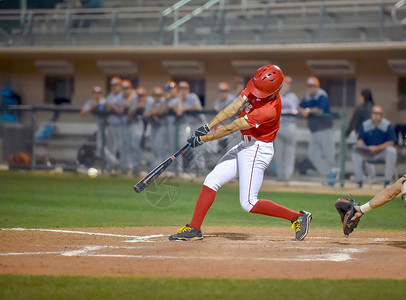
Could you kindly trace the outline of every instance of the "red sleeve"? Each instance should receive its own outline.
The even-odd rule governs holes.
[[[256,98],[256,97],[249,92],[247,88],[246,88],[241,92],[240,96],[246,101],[244,102],[248,102]]]
[[[255,109],[246,115],[244,117],[249,124],[254,127],[257,128],[263,123],[269,122],[279,118],[281,112],[273,102],[270,102],[266,104],[259,108]]]

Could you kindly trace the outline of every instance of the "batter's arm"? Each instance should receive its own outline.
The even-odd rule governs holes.
[[[236,131],[247,129],[251,128],[252,126],[243,118],[238,118],[230,124],[221,127],[216,130],[211,132],[208,134],[201,137],[202,141],[205,142],[216,140],[226,136]]]
[[[240,95],[235,101],[227,106],[222,110],[208,123],[210,129],[217,125],[234,116],[243,105],[244,105],[245,101]],[[240,130],[242,129],[237,129],[233,131]],[[228,124],[231,125],[235,122]],[[229,125],[223,127],[223,128],[228,126]]]

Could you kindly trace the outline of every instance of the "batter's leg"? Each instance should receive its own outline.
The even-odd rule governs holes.
[[[225,183],[237,176],[237,153],[239,150],[239,144],[228,151],[218,163],[214,169],[208,174],[205,180],[204,184],[200,193],[195,207],[193,216],[189,226],[195,229],[199,230],[207,213],[215,199],[216,193],[219,188]]]
[[[274,150],[272,143],[255,142],[257,143],[242,151],[238,155],[239,180],[240,188],[240,203],[243,209],[249,212],[282,218],[286,219],[290,221],[296,217],[301,216],[301,213],[289,209],[269,200],[258,199],[258,193],[263,181],[264,172],[272,159]]]

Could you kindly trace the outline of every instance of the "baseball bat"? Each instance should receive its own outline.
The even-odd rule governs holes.
[[[136,193],[140,193],[146,188],[169,167],[174,160],[187,148],[191,145],[187,144],[184,146],[178,151],[160,164],[151,171],[143,178],[136,184],[134,186],[134,190]]]

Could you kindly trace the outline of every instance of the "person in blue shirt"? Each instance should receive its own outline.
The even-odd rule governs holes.
[[[371,118],[363,122],[360,128],[358,139],[352,154],[352,159],[356,181],[359,187],[362,187],[363,170],[362,166],[364,161],[374,161],[385,160],[385,187],[389,185],[394,173],[397,157],[397,153],[394,146],[397,139],[395,131],[389,120],[383,118],[383,110],[381,106],[376,105],[372,107]]]
[[[18,94],[14,92],[14,90],[8,87],[3,89],[0,92],[0,105],[4,106],[15,105],[21,105],[21,98]],[[3,120],[7,122],[17,122],[18,120],[18,112],[9,110],[9,111],[5,110],[0,116],[0,120]]]
[[[313,116],[319,114],[329,114],[330,110],[328,96],[326,92],[320,88],[320,81],[315,77],[312,76],[307,79],[307,92],[300,104],[298,111],[303,117],[308,118],[308,126],[311,133],[311,137],[309,142],[308,155],[311,162],[318,172],[324,179],[323,184],[327,183],[333,187],[335,183],[335,174],[334,170],[335,162],[335,144],[334,140],[332,118],[318,116],[320,117]]]

